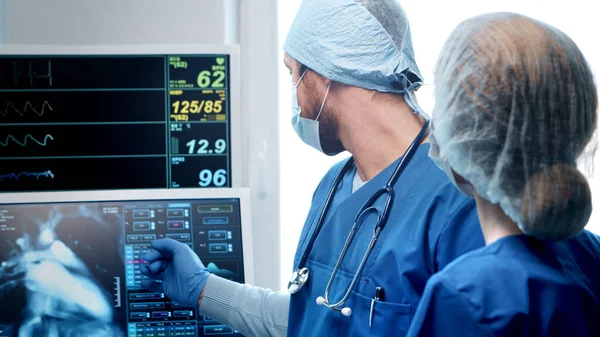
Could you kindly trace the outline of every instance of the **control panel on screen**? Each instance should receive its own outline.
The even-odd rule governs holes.
[[[244,267],[240,199],[216,199],[57,203],[0,205],[0,317],[0,337],[25,336],[125,336],[129,337],[222,336],[241,336],[238,332],[206,316],[199,316],[196,308],[186,307],[167,298],[164,293],[146,290],[141,286],[144,276],[140,274],[141,255],[151,249],[150,241],[162,238],[171,238],[189,245],[197,254],[211,273],[236,282],[244,282]]]
[[[230,55],[96,55],[76,56],[40,55],[0,56],[0,192],[121,189],[150,188],[231,187],[230,114]]]

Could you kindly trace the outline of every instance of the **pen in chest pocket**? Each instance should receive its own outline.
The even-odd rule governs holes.
[[[377,287],[376,286],[375,295],[371,302],[370,312],[369,319],[369,326],[371,329],[372,325],[373,318],[374,312],[374,306],[376,301],[382,301],[383,299],[384,293],[382,288],[381,287]]]

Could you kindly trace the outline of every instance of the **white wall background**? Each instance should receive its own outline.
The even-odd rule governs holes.
[[[56,0],[49,1],[31,0],[6,0],[7,18],[7,36],[9,43],[30,44],[138,44],[146,43],[159,44],[197,43],[222,43],[224,39],[224,28],[223,24],[224,8],[222,1],[200,1],[188,0],[175,2],[156,0],[133,1],[113,0],[91,1]]]
[[[597,40],[600,27],[598,19],[598,6],[596,2],[587,0],[572,0],[568,2],[553,0],[456,0],[452,1],[440,0],[399,0],[410,20],[417,62],[427,84],[433,80],[433,67],[444,42],[456,25],[471,16],[494,11],[508,11],[521,13],[553,25],[567,33],[580,47],[590,63],[600,85],[600,45]],[[280,106],[282,119],[280,123],[281,155],[281,272],[281,286],[286,286],[291,271],[298,238],[310,205],[312,194],[318,183],[330,166],[341,158],[329,158],[304,145],[295,134],[290,123],[291,112],[290,105],[290,74],[280,61]],[[282,46],[289,27],[300,4],[300,0],[279,0],[279,28],[280,58],[283,57]],[[587,228],[600,234],[600,173],[596,172],[595,176],[590,179],[594,201],[595,210]],[[418,96],[421,106],[427,111],[431,111],[433,104],[433,92],[430,84],[419,90]],[[595,159],[596,167],[600,167],[600,154]]]
[[[255,265],[255,284],[275,289],[279,288],[279,199],[279,156],[278,109],[276,0],[245,1],[239,0],[182,0],[174,1],[152,0],[103,0],[99,1],[63,0],[0,0],[0,43],[19,44],[97,45],[146,44],[209,44],[240,43],[241,48],[243,119],[243,185],[252,187],[252,212]]]

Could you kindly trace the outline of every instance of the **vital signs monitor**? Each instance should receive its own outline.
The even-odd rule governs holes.
[[[107,189],[212,188],[241,187],[241,109],[238,47],[233,46],[13,46],[0,46],[0,192],[96,190]]]

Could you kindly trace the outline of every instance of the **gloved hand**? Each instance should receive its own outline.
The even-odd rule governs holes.
[[[150,245],[155,249],[145,254],[141,257],[148,263],[141,265],[141,273],[149,278],[142,279],[142,286],[152,291],[157,291],[164,292],[166,296],[182,305],[189,307],[197,307],[200,296],[210,274],[193,250],[187,245],[178,241],[166,238],[153,241]]]

